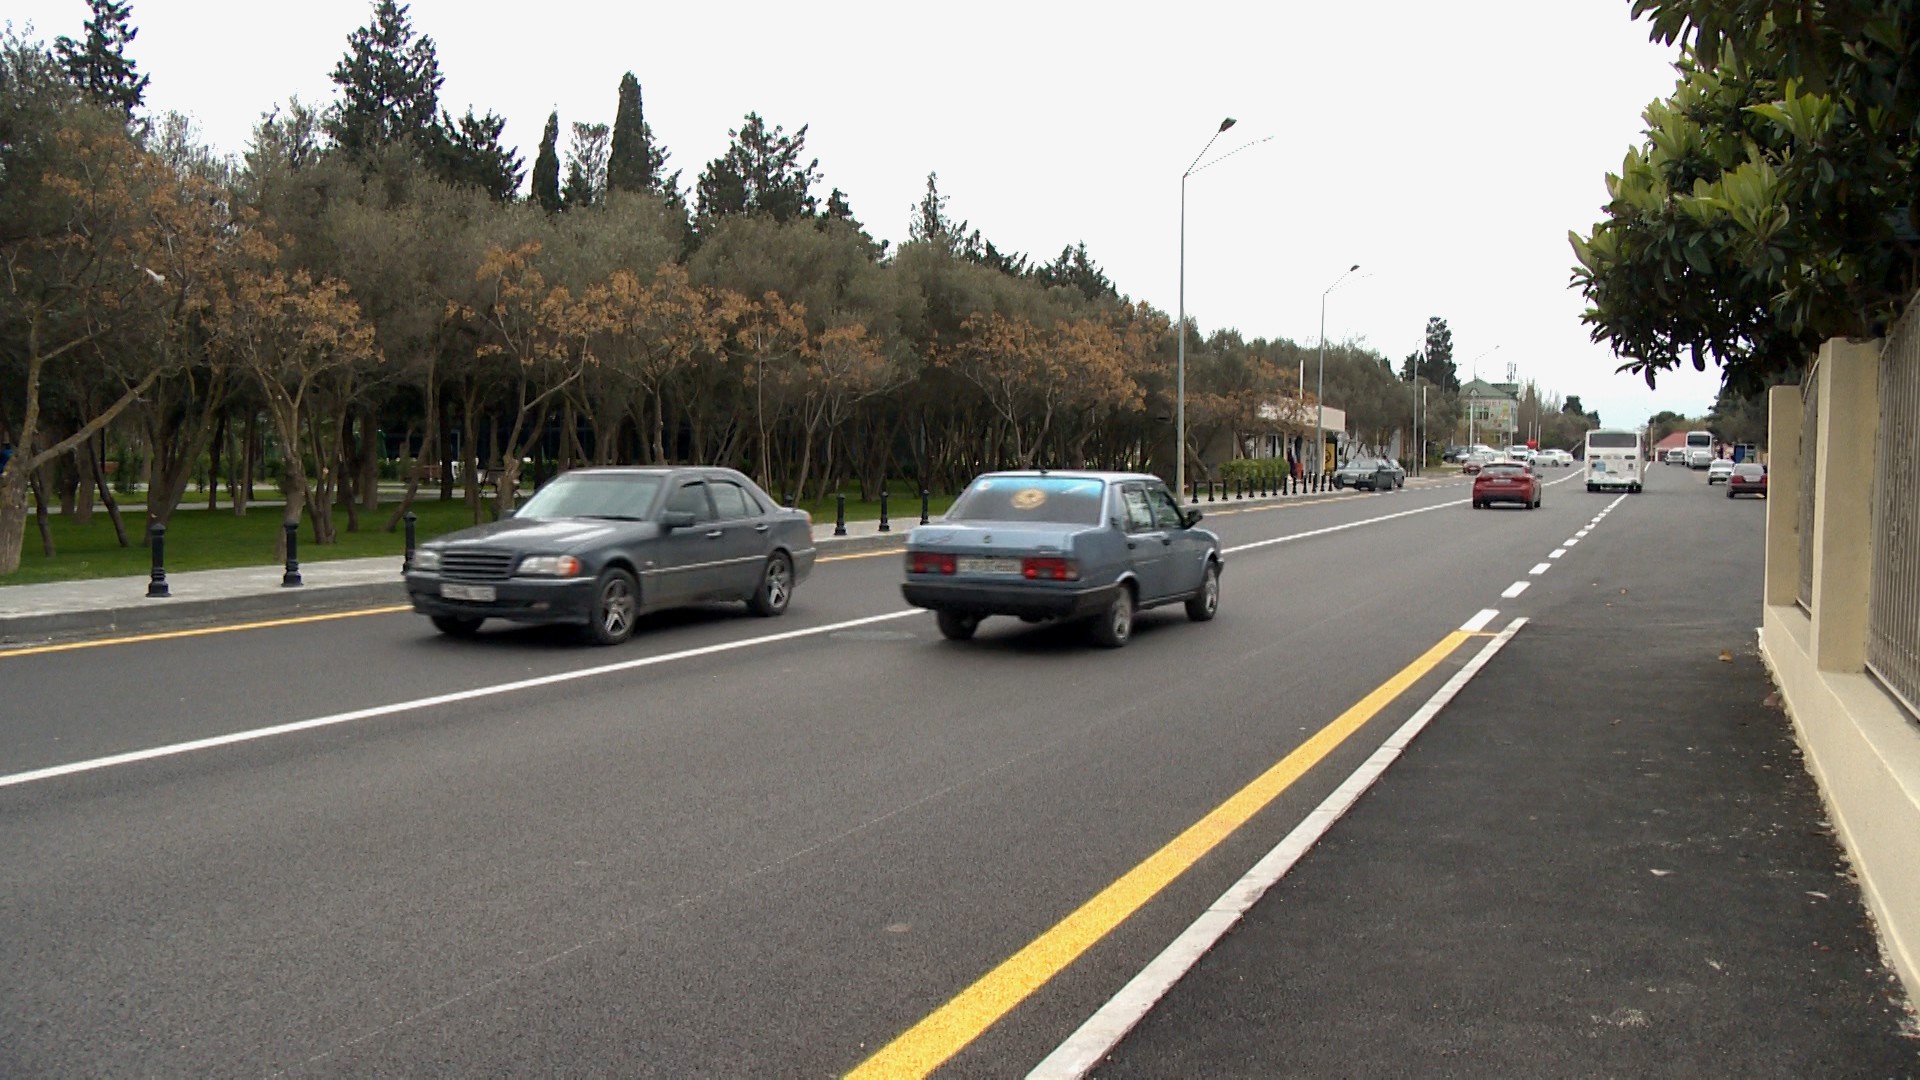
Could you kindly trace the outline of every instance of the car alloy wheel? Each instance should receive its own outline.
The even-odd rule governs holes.
[[[1199,592],[1185,602],[1186,612],[1192,621],[1203,622],[1213,619],[1218,610],[1220,573],[1219,564],[1209,560],[1206,567]]]
[[[598,645],[614,645],[626,641],[632,632],[638,611],[637,589],[633,577],[623,569],[613,568],[605,571],[596,585],[594,602],[586,630],[589,640]]]
[[[786,610],[792,596],[794,577],[791,561],[784,552],[774,552],[768,559],[763,570],[759,586],[749,601],[749,607],[757,615],[764,617],[778,616]]]
[[[1131,589],[1123,585],[1115,590],[1114,596],[1105,612],[1092,622],[1092,632],[1095,642],[1106,648],[1120,648],[1129,642],[1134,618],[1134,601]]]

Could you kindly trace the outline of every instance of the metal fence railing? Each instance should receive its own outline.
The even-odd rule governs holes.
[[[1880,419],[1874,483],[1873,520],[1873,559],[1867,647],[1867,668],[1918,717],[1920,712],[1920,604],[1920,499],[1914,491],[1915,480],[1920,474],[1920,297],[1916,297],[1885,342],[1880,365]]]
[[[1817,492],[1817,460],[1819,404],[1819,365],[1817,361],[1809,369],[1802,384],[1803,412],[1798,452],[1799,502],[1796,508],[1799,564],[1797,598],[1799,606],[1810,613],[1812,609],[1814,540],[1813,533]]]

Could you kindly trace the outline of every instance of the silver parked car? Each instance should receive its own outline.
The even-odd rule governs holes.
[[[992,473],[976,477],[939,522],[914,528],[908,538],[903,595],[909,603],[936,611],[942,635],[958,641],[972,637],[984,617],[1011,614],[1033,623],[1052,619],[1087,619],[1095,642],[1117,648],[1130,640],[1136,610],[1181,602],[1193,621],[1209,621],[1217,611],[1223,562],[1217,535],[1198,527],[1199,509],[1183,509],[1160,478],[1142,474],[1035,471]]]
[[[445,634],[471,636],[488,617],[518,622],[578,624],[596,645],[624,642],[642,613],[710,601],[745,601],[753,613],[771,617],[785,612],[796,586],[808,576],[816,557],[809,514],[782,507],[742,473],[722,468],[603,468],[571,471],[553,479],[510,518],[448,534],[420,546],[405,579],[412,605]]]

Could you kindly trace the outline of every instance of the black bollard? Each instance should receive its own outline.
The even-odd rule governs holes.
[[[1199,501],[1198,490],[1199,481],[1197,477],[1190,482],[1190,502],[1197,505]]]
[[[846,503],[846,497],[844,493],[836,495],[836,520],[833,536],[842,537],[847,535],[845,515]]]
[[[171,597],[164,566],[164,537],[166,529],[164,524],[154,523],[149,526],[149,539],[151,558],[150,580],[146,595],[150,598],[166,598]]]
[[[417,515],[409,510],[403,515],[404,525],[404,542],[403,573],[412,570],[416,546],[416,537]]]
[[[880,513],[878,531],[882,533],[887,533],[891,531],[888,506],[889,502],[889,492],[884,486],[880,494]]]
[[[1207,502],[1211,503],[1215,502],[1215,482],[1209,479],[1208,484],[1208,495]]]
[[[930,523],[930,495],[929,490],[923,487],[920,492],[921,505],[920,524],[925,525]]]
[[[297,540],[299,526],[297,522],[289,522],[284,524],[286,548],[285,568],[281,585],[285,587],[297,587],[302,585],[297,556]]]

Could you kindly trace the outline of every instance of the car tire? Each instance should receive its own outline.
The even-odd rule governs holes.
[[[974,635],[981,621],[980,616],[942,610],[936,612],[936,621],[941,635],[949,640],[960,641],[970,640]]]
[[[1204,622],[1212,620],[1217,613],[1219,599],[1220,577],[1220,568],[1218,563],[1209,560],[1205,569],[1199,591],[1185,602],[1185,610],[1191,621]]]
[[[1133,595],[1130,588],[1123,585],[1115,590],[1114,595],[1106,610],[1094,618],[1090,626],[1091,637],[1096,644],[1106,648],[1116,649],[1125,646],[1131,637],[1135,612]]]
[[[616,567],[603,572],[595,586],[588,622],[582,634],[593,645],[610,646],[622,643],[631,636],[638,615],[639,599],[637,586],[632,574]]]
[[[763,617],[775,617],[784,613],[790,602],[794,585],[794,574],[791,560],[785,552],[776,551],[769,556],[764,566],[755,592],[746,603],[753,614]]]
[[[1725,493],[1730,500],[1735,498],[1735,493],[1731,488]]]
[[[475,635],[485,619],[479,618],[440,615],[430,616],[433,625],[440,633],[453,637],[467,638]]]
[[[1336,475],[1333,482],[1333,485],[1336,490],[1343,490],[1345,486],[1344,480]]]

